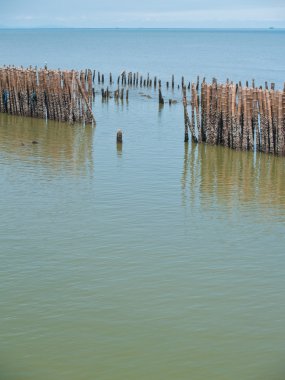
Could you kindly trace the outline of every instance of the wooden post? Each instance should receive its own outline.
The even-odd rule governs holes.
[[[122,144],[123,140],[122,135],[122,131],[120,128],[117,132],[116,139],[118,144]]]
[[[187,90],[183,89],[183,97],[184,115],[184,142],[188,142],[189,141],[188,128],[188,120],[187,105],[186,91]]]
[[[79,82],[78,77],[76,77],[76,81],[78,85],[79,90],[82,96],[84,101],[85,101],[85,104],[90,114],[90,116],[95,124],[96,124],[96,121],[91,108],[88,102],[88,100],[82,88],[80,81]]]
[[[159,87],[159,103],[160,105],[164,105],[164,100],[162,96],[161,90]]]
[[[192,142],[197,144],[198,140],[195,134],[195,130],[194,126],[190,121],[188,114],[187,108],[187,104],[186,91],[184,87],[183,92],[183,97],[184,115],[184,124],[185,128],[184,133],[184,141],[187,142],[189,138],[188,136],[188,132],[187,127],[189,128],[191,134]]]

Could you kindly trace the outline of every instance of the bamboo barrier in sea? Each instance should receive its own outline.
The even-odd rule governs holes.
[[[285,88],[281,91],[277,91],[274,84],[265,83],[265,88],[256,88],[254,79],[251,86],[231,83],[227,80],[226,84],[220,84],[214,79],[211,84],[207,84],[205,78],[200,85],[198,76],[196,83],[187,82],[182,76],[181,85],[183,95],[185,134],[185,141],[189,140],[188,129],[193,142],[224,146],[241,150],[254,150],[281,155],[285,155]],[[151,78],[148,72],[146,78],[137,72],[130,72],[124,71],[117,77],[117,81],[113,81],[114,76],[109,72],[108,88],[104,89],[105,75],[94,70],[76,71],[67,71],[30,68],[26,69],[6,66],[0,68],[0,112],[16,115],[33,117],[73,123],[96,123],[92,111],[92,102],[95,97],[95,81],[101,87],[102,101],[108,101],[110,97],[117,101],[129,100],[129,93],[132,89],[140,87],[158,91],[159,106],[163,107],[165,101],[162,95],[162,81],[156,76]],[[174,74],[166,83],[166,89],[174,91],[175,83]],[[187,106],[187,88],[191,95],[191,111],[189,117]],[[177,100],[169,99],[169,105],[175,104]],[[117,89],[111,86],[117,82]],[[176,89],[180,89],[179,83]]]
[[[274,85],[269,89],[255,88],[254,81],[252,87],[237,85],[233,83],[220,84],[214,79],[211,84],[207,84],[204,79],[199,92],[199,83],[191,85],[191,121],[188,115],[186,93],[186,89],[184,86],[183,95],[185,134],[185,141],[188,141],[188,127],[193,141],[199,143],[203,142],[215,145],[222,145],[233,149],[242,150],[256,150],[262,152],[283,155],[285,154],[285,91],[276,91]]]
[[[27,69],[11,67],[4,67],[0,69],[0,112],[15,115],[33,117],[73,123],[78,122],[91,123],[95,121],[92,111],[92,97],[93,93],[92,82],[92,71],[88,70],[85,72],[52,70],[31,68]]]

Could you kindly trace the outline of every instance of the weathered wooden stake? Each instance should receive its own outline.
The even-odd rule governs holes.
[[[162,96],[161,90],[159,87],[159,103],[160,105],[164,105],[164,100]]]
[[[120,128],[117,132],[116,139],[118,144],[122,144],[123,140],[123,139],[122,135],[123,137],[122,131]]]

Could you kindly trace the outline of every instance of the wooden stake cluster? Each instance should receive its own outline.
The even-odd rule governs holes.
[[[285,91],[276,91],[274,84],[271,84],[271,89],[256,88],[253,80],[253,87],[242,87],[240,82],[239,85],[228,82],[225,84],[218,84],[214,78],[212,84],[207,84],[204,79],[199,93],[199,82],[191,85],[191,122],[188,114],[187,107],[186,92],[184,87],[183,96],[185,128],[189,128],[194,142],[205,142],[214,145],[221,145],[235,149],[246,150],[254,150],[281,155],[285,155]]]
[[[203,142],[215,145],[221,145],[235,149],[257,151],[281,155],[285,155],[285,84],[283,91],[276,91],[274,83],[269,84],[265,81],[265,89],[257,88],[253,79],[251,88],[247,82],[244,88],[241,83],[235,84],[227,79],[226,84],[219,84],[215,78],[211,84],[207,84],[204,78],[200,86],[198,75],[196,83],[187,83],[182,76],[181,81],[183,96],[185,131],[185,142],[189,140],[188,129],[194,142]],[[15,115],[26,116],[72,123],[76,122],[91,123],[95,121],[92,111],[92,101],[95,96],[95,83],[96,77],[101,88],[102,100],[108,100],[112,94],[108,88],[104,89],[105,75],[89,69],[84,71],[67,71],[42,69],[31,68],[27,69],[3,66],[0,70],[0,112]],[[152,80],[148,73],[146,78],[136,73],[123,71],[117,80],[117,89],[113,93],[115,100],[129,99],[129,90],[136,86],[158,89],[158,98],[160,106],[164,104],[162,93],[162,81],[155,76]],[[186,86],[191,93],[191,114],[189,118],[187,107]],[[168,90],[171,84],[172,91],[175,85],[174,74],[169,82],[165,82]],[[110,72],[108,83],[113,86],[113,76]]]
[[[73,123],[78,122],[91,123],[96,121],[92,112],[93,80],[91,70],[78,72],[74,71],[66,71],[31,68],[27,69],[11,67],[0,68],[0,112],[14,115],[25,116],[40,118]]]
[[[158,78],[155,76],[152,80],[150,77],[149,73],[148,73],[146,78],[145,78],[137,72],[136,73],[123,71],[117,78],[117,86],[121,85],[121,87],[127,87],[131,88],[136,87],[143,87],[152,88],[156,89],[158,81]],[[99,72],[98,76],[98,80],[97,82],[100,86],[102,83],[101,76]],[[112,81],[112,73],[109,74],[110,82],[110,86],[113,82],[110,81]]]

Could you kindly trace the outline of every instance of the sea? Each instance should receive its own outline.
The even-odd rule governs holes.
[[[0,380],[239,380],[283,380],[285,376],[285,297],[285,158],[256,152],[244,152],[203,144],[184,143],[183,107],[179,87],[183,75],[186,83],[200,79],[238,82],[255,81],[256,85],[275,83],[276,89],[283,90],[285,78],[285,30],[277,29],[216,29],[0,29],[0,66],[10,65],[82,70],[88,68],[105,75],[105,84],[95,82],[96,95],[93,107],[96,125],[78,125],[0,114]],[[159,77],[166,105],[159,107],[157,88],[130,88],[128,101],[102,101],[100,93],[102,86],[113,91],[118,84],[108,85],[109,72],[115,79],[124,71]],[[115,144],[118,128],[123,132],[123,145]],[[167,89],[166,82],[170,80],[175,75],[175,89]],[[170,97],[178,102],[169,105]]]

